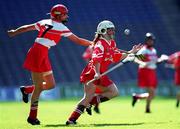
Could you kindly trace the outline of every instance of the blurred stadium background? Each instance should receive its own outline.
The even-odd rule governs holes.
[[[69,10],[69,21],[67,25],[71,31],[81,37],[91,40],[93,39],[97,24],[101,21],[107,19],[112,21],[116,27],[116,40],[119,48],[129,50],[134,43],[142,43],[146,32],[152,32],[156,37],[156,41],[155,46],[158,52],[158,55],[163,54],[172,54],[180,49],[180,16],[179,18],[180,10],[180,0],[71,0],[50,1],[48,0],[31,0],[26,1],[22,0],[3,0],[0,4],[0,17],[1,15],[0,24],[0,60],[0,101],[13,100],[19,101],[21,97],[19,91],[19,86],[32,84],[29,72],[23,69],[22,66],[26,53],[31,46],[37,34],[36,32],[29,32],[10,39],[7,35],[7,30],[26,24],[30,24],[50,17],[45,13],[48,13],[53,5],[60,3],[65,4]],[[55,77],[57,85],[55,89],[44,93],[41,97],[43,99],[52,99],[68,97],[81,96],[83,93],[82,87],[79,81],[79,76],[86,63],[82,58],[82,54],[86,48],[72,43],[66,39],[62,39],[60,44],[50,50],[50,58],[52,62]],[[130,95],[133,91],[137,91],[139,90],[136,85],[137,71],[137,65],[131,64],[127,64],[127,65],[116,70],[110,73],[111,79],[115,81],[119,88],[121,95]],[[158,95],[169,96],[175,95],[175,92],[173,84],[173,70],[165,69],[164,64],[160,64],[157,69],[159,81],[159,86],[157,92]],[[128,37],[122,32],[127,28],[131,29],[131,33]]]

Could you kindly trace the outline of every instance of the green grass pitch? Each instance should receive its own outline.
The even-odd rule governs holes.
[[[101,113],[100,115],[93,112],[92,116],[87,115],[87,113],[84,113],[77,122],[79,123],[74,126],[65,126],[65,123],[70,113],[71,113],[79,99],[68,100],[50,101],[40,101],[39,106],[39,113],[38,117],[41,121],[41,125],[33,126],[27,123],[26,120],[29,110],[30,105],[20,102],[0,102],[0,129],[72,129],[70,128],[79,129],[95,129],[93,128],[100,129],[180,129],[180,107],[176,109],[175,104],[176,102],[174,98],[166,98],[158,97],[153,101],[152,106],[152,113],[148,114],[144,113],[145,107],[145,100],[140,100],[134,108],[131,107],[131,97],[119,97],[108,102],[103,103],[100,105]]]

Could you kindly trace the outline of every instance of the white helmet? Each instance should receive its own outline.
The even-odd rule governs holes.
[[[106,34],[108,28],[115,28],[114,24],[110,21],[106,20],[105,20],[101,22],[100,22],[97,27],[97,32],[95,33],[100,34],[104,34],[102,35]]]
[[[155,40],[156,39],[153,33],[148,32],[147,34],[146,32],[145,39],[150,39]]]

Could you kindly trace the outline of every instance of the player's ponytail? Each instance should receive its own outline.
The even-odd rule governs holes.
[[[95,46],[95,45],[100,38],[101,36],[101,34],[96,34],[94,39],[93,42],[93,46]]]

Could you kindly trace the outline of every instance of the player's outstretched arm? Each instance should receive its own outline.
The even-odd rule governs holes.
[[[121,59],[125,59],[128,55],[129,54],[135,54],[144,46],[140,44],[136,45],[134,45],[132,49],[128,51],[120,49],[118,49],[122,54],[122,55]]]
[[[19,27],[16,29],[12,29],[7,31],[7,32],[10,38],[11,37],[12,37],[22,33],[34,30],[36,30],[35,25],[36,24],[31,24],[27,25],[24,25],[20,27]]]
[[[139,43],[138,45],[134,45],[130,51],[128,51],[129,53],[136,54],[143,46],[143,45]]]
[[[75,34],[71,34],[73,35],[68,36],[69,39],[74,42],[78,44],[83,46],[87,46],[92,45],[92,41],[87,40],[83,38],[81,38],[75,35]]]
[[[168,60],[169,58],[170,57],[165,54],[163,54],[157,59],[157,63],[160,63]]]
[[[130,51],[125,51],[124,50],[122,51],[124,53],[122,54],[122,59],[126,58],[129,54],[136,54],[142,48],[143,45],[139,44],[138,45],[134,45]],[[123,51],[124,51],[124,52]]]

